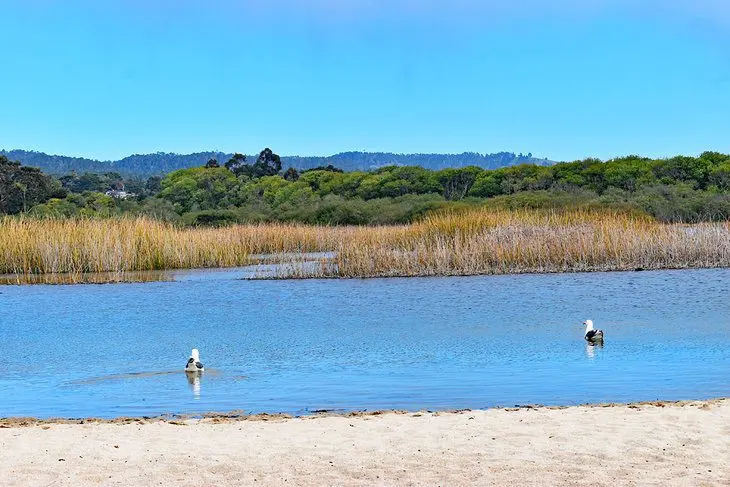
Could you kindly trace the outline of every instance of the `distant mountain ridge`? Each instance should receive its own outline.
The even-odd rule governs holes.
[[[346,171],[369,170],[388,165],[413,165],[431,169],[456,168],[468,166],[477,166],[487,169],[493,169],[520,164],[553,165],[554,161],[522,154],[507,152],[488,154],[469,152],[458,154],[402,154],[375,152],[344,152],[329,156],[282,156],[282,168],[293,167],[300,170],[323,166],[332,165]],[[55,174],[93,172],[97,173],[116,172],[126,176],[136,176],[145,177],[155,175],[162,175],[175,170],[204,165],[211,157],[223,164],[233,155],[215,151],[187,154],[165,153],[161,152],[150,154],[132,155],[116,161],[101,161],[93,159],[48,154],[36,151],[16,150],[0,150],[0,154],[29,166],[38,167],[46,173]],[[257,157],[248,155],[248,160],[253,162]]]

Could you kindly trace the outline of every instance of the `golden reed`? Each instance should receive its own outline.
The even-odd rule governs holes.
[[[223,228],[180,228],[163,222],[142,218],[56,220],[52,219],[0,218],[0,274],[27,276],[62,273],[72,276],[84,276],[90,273],[111,273],[110,281],[120,280],[119,274],[132,271],[250,265],[253,254],[272,254],[267,262],[282,264],[274,278],[420,276],[621,270],[714,267],[730,267],[730,222],[689,225],[659,223],[645,216],[613,211],[586,210],[550,211],[485,209],[433,214],[414,224],[376,227],[324,227],[295,224],[271,224],[241,225]],[[331,252],[314,266],[311,258],[301,256],[305,252]],[[84,283],[87,279],[74,277],[71,281]]]
[[[342,277],[461,275],[650,269],[717,267],[730,267],[730,222],[698,225],[661,224],[646,216],[606,210],[536,211],[479,209],[458,213],[435,214],[412,226],[408,239],[381,240],[374,244],[343,241],[336,249],[337,260],[336,273]]]
[[[71,274],[210,267],[227,267],[248,264],[250,254],[312,251],[331,248],[336,244],[330,235],[314,227],[275,224],[238,226],[217,229],[213,228],[184,229],[162,222],[144,218],[130,219],[38,219],[6,217],[0,220],[0,274],[30,275],[34,274],[67,273]]]

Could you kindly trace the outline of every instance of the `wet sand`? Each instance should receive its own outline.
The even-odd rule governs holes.
[[[51,485],[277,485],[621,485],[730,485],[730,399],[705,401],[584,406],[564,408],[528,408],[438,413],[368,413],[290,418],[282,416],[213,416],[204,418],[87,420],[82,421],[17,419],[0,420],[0,478],[4,486]]]

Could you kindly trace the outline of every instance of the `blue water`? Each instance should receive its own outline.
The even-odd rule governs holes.
[[[0,286],[0,344],[2,348],[0,416],[77,417],[111,417],[240,410],[302,414],[320,409],[337,410],[481,408],[535,403],[568,405],[586,402],[697,399],[730,395],[730,270],[711,270],[399,279],[263,281],[240,280],[238,270],[179,272],[175,281],[138,284]],[[182,369],[192,347],[198,347],[207,370],[198,382],[190,383]],[[607,333],[603,349],[584,344],[582,321],[589,318]]]

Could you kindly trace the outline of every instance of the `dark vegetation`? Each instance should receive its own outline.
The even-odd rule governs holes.
[[[288,221],[323,224],[384,224],[409,222],[432,210],[483,205],[506,208],[613,207],[645,212],[667,222],[692,222],[730,219],[730,155],[707,151],[698,157],[681,156],[657,160],[632,156],[605,161],[590,159],[547,166],[525,164],[489,170],[471,166],[431,170],[416,166],[387,166],[368,171],[345,171],[332,164],[301,170],[286,166],[283,159],[266,148],[256,158],[234,153],[224,163],[212,156],[197,167],[174,171],[163,177],[130,178],[114,172],[69,174],[54,179],[37,170],[0,158],[0,212],[13,214],[25,211],[38,216],[111,216],[124,214],[145,215],[189,225],[224,225],[237,222]]]
[[[17,162],[11,161],[4,156],[0,154],[0,214],[11,214],[23,212],[36,205],[52,198],[62,198],[66,196],[66,192],[61,186],[58,181],[44,174],[37,168],[22,166]]]

